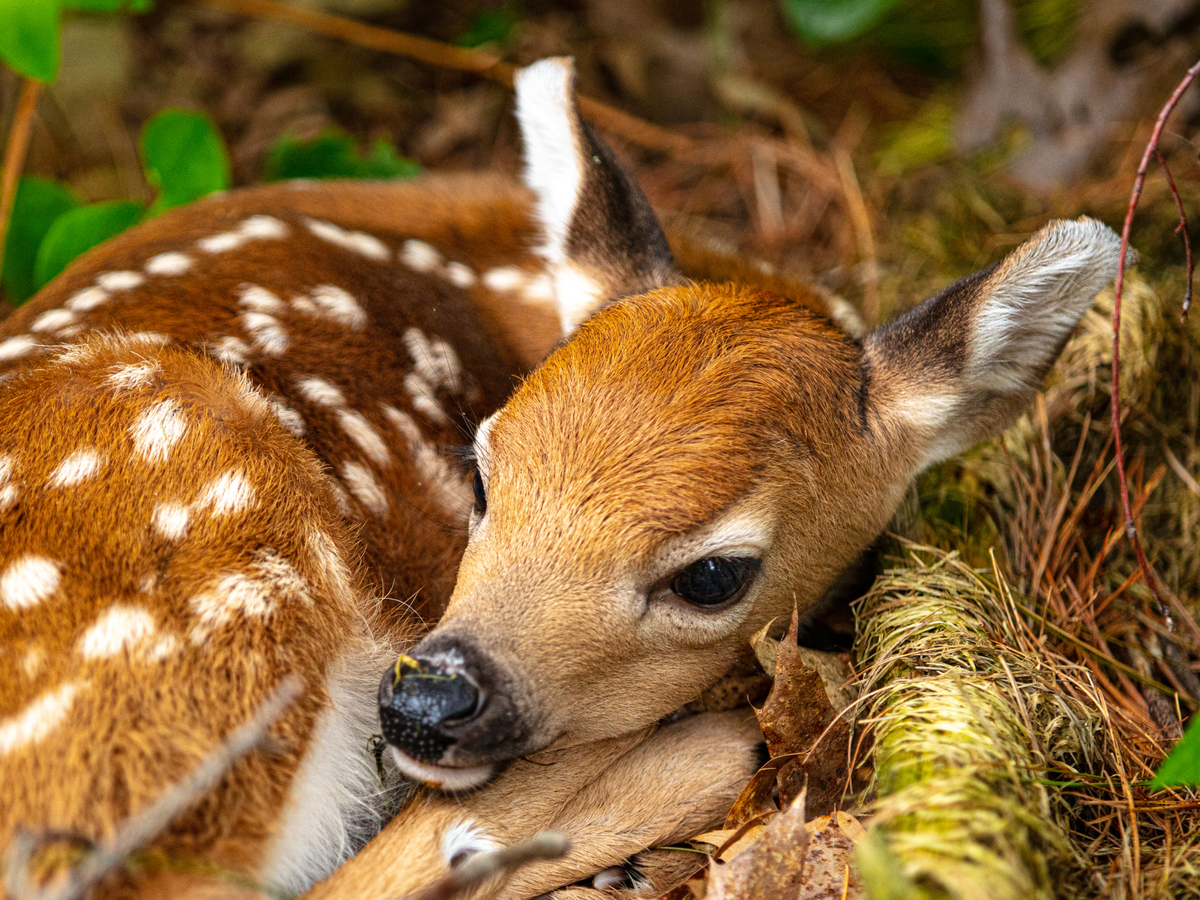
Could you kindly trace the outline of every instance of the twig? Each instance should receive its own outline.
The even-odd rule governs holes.
[[[565,855],[570,849],[570,843],[563,835],[552,831],[543,831],[526,841],[494,852],[478,853],[426,888],[407,896],[404,900],[452,900],[497,874],[512,870],[532,861],[556,859]]]
[[[1158,142],[1165,123],[1184,92],[1200,71],[1199,60],[1185,74],[1160,112],[1138,168],[1122,231],[1118,264],[1114,290],[1113,329],[1112,394],[1111,411],[1119,493],[1123,507],[1125,533],[1134,549],[1143,578],[1154,596],[1157,611],[1170,633],[1175,633],[1174,621],[1147,560],[1137,532],[1131,507],[1123,454],[1123,445],[1120,427],[1119,362],[1121,304],[1130,234],[1134,213],[1142,192],[1151,156],[1158,153]],[[1191,292],[1190,243],[1189,244],[1188,297]],[[1182,203],[1176,191],[1177,202],[1182,212]],[[1172,189],[1174,185],[1168,174]]]
[[[2,268],[10,216],[20,175],[23,168],[30,140],[33,119],[42,85],[37,79],[25,78],[22,82],[16,110],[8,137],[3,164],[2,180],[0,180],[0,271]]]
[[[1185,322],[1189,311],[1193,295],[1194,264],[1186,215],[1182,199],[1175,184],[1172,174],[1164,156],[1159,148],[1155,146],[1155,156],[1166,178],[1172,195],[1175,201],[1180,220],[1176,230],[1182,235],[1185,250],[1186,266],[1186,279],[1185,292],[1180,315],[1181,325]]]
[[[181,812],[210,790],[241,757],[262,743],[269,728],[302,691],[303,683],[297,676],[289,675],[282,680],[272,695],[260,705],[251,718],[240,726],[187,776],[169,787],[147,808],[125,820],[110,840],[101,843],[67,874],[65,881],[56,888],[43,891],[33,888],[28,877],[36,842],[28,832],[20,832],[13,840],[5,857],[5,891],[16,900],[77,900],[132,853],[148,844]]]

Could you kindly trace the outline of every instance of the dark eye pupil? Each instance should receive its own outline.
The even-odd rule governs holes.
[[[671,590],[680,597],[692,603],[702,606],[720,605],[738,595],[758,568],[758,560],[750,558],[711,557],[697,561],[680,572],[671,583]]]
[[[479,514],[482,515],[486,512],[487,504],[487,500],[481,473],[477,468],[474,473],[473,482],[473,486],[476,508]]]

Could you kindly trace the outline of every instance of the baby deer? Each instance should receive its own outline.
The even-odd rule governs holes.
[[[1008,426],[1030,401],[1082,313],[1116,272],[1120,241],[1110,229],[1090,219],[1052,222],[994,268],[969,276],[861,341],[839,330],[803,297],[780,296],[749,285],[698,283],[683,277],[642,194],[577,112],[570,63],[547,59],[517,74],[517,106],[546,264],[563,329],[570,335],[479,428],[473,444],[475,501],[467,544],[447,613],[379,687],[383,728],[399,767],[414,778],[458,789],[484,783],[506,762],[546,748],[567,747],[645,727],[688,701],[723,674],[754,632],[775,616],[817,611],[823,595],[881,533],[914,475]]]
[[[555,827],[576,839],[571,855],[490,883],[491,894],[527,897],[581,880],[647,847],[684,838],[718,821],[754,766],[755,727],[736,712],[650,727],[720,677],[754,629],[798,603],[806,613],[883,528],[913,474],[1005,426],[1029,400],[1079,316],[1116,269],[1116,236],[1089,220],[1050,225],[993,270],[968,278],[862,342],[837,330],[816,294],[756,275],[740,286],[687,280],[722,268],[672,255],[642,193],[577,114],[569,62],[549,59],[520,73],[517,99],[532,194],[502,178],[435,176],[410,184],[292,184],[233,192],[160,217],[90,252],[0,327],[0,846],[22,828],[43,840],[34,876],[52,882],[80,849],[105,840],[220,745],[289,674],[304,690],[271,729],[272,742],[246,756],[157,839],[150,858],[103,881],[104,896],[209,896],[236,892],[221,871],[298,893],[325,877],[381,828],[389,804],[368,739],[376,729],[375,681],[389,760],[412,778],[471,795],[418,798],[313,896],[392,897],[430,883],[463,857]],[[473,440],[474,471],[460,476],[447,449]],[[445,618],[425,639],[414,615]]]

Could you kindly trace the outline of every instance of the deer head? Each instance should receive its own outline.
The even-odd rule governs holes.
[[[794,300],[732,285],[683,281],[644,196],[578,114],[570,61],[548,59],[518,73],[517,112],[526,144],[527,183],[534,190],[565,340],[480,429],[474,441],[476,505],[455,591],[442,623],[383,678],[380,694],[384,730],[407,774],[455,790],[484,783],[504,762],[543,749],[609,737],[655,722],[720,678],[757,628],[797,606],[805,614],[884,529],[914,474],[1003,429],[1029,403],[1078,319],[1115,272],[1120,242],[1106,226],[1090,219],[1052,222],[994,268],[967,277],[860,342]]]

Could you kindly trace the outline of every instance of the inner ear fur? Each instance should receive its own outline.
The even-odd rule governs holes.
[[[535,194],[537,216],[545,236],[539,252],[548,262],[555,285],[555,297],[564,333],[569,333],[594,312],[611,301],[681,281],[666,239],[648,201],[634,180],[581,116],[575,94],[575,69],[568,57],[541,60],[516,74],[516,111],[525,146],[525,181]]]
[[[1115,277],[1121,240],[1109,227],[1083,216],[1076,221],[1053,221],[993,268],[966,277],[868,337],[864,344],[864,363],[870,387],[869,409],[874,423],[911,457],[914,472],[953,455],[1009,426],[1033,398],[1069,336],[1095,296]]]

